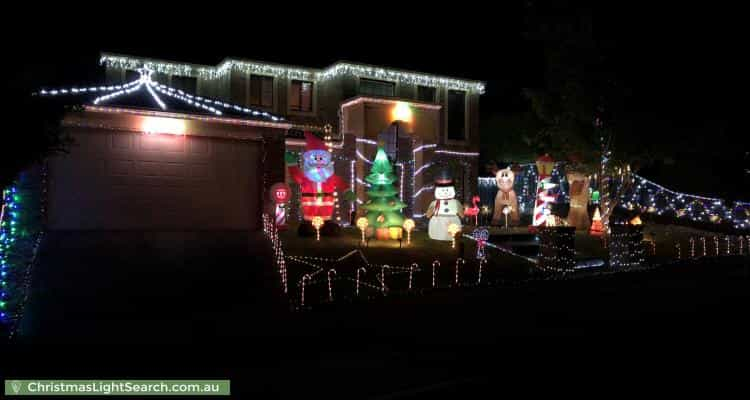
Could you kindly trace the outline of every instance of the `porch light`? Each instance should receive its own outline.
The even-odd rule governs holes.
[[[412,113],[411,108],[408,103],[404,102],[396,102],[396,103],[391,112],[392,120],[394,121],[398,121],[406,123],[411,123],[412,119]]]

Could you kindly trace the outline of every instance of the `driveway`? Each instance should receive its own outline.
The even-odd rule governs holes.
[[[264,264],[266,247],[260,234],[243,232],[199,233],[107,232],[50,232],[43,243],[38,263],[35,267],[30,300],[19,333],[21,340],[49,342],[194,342],[198,340],[259,334],[265,325],[258,323],[266,316],[271,317],[282,302],[276,290],[272,270]],[[246,318],[249,312],[255,316],[256,325]]]

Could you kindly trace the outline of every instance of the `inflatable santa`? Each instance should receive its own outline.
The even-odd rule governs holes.
[[[463,216],[463,208],[461,204],[455,197],[455,188],[452,180],[447,172],[442,172],[436,180],[434,189],[435,199],[430,204],[425,215],[430,218],[428,228],[429,237],[434,240],[449,241],[453,241],[453,236],[448,229],[451,224],[456,224],[460,230],[461,226],[461,219]]]
[[[305,132],[306,148],[303,154],[303,164],[301,168],[297,165],[297,160],[293,157],[287,157],[288,170],[291,177],[300,187],[301,203],[304,223],[300,225],[299,231],[300,235],[309,236],[314,235],[315,231],[312,227],[311,222],[314,217],[320,217],[326,222],[320,233],[331,235],[340,232],[338,225],[332,219],[335,207],[336,195],[348,189],[348,185],[345,180],[334,174],[334,166],[331,155],[323,141],[310,132]]]

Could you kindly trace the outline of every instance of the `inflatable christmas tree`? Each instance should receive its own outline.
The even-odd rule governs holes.
[[[381,239],[400,239],[404,218],[401,211],[407,205],[398,198],[398,190],[393,184],[397,179],[391,164],[382,147],[379,147],[369,175],[364,180],[371,185],[367,192],[369,200],[363,205],[363,209],[367,210],[368,227],[374,229],[376,238]]]

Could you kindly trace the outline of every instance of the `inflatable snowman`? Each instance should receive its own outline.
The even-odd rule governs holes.
[[[463,216],[463,206],[455,197],[455,189],[451,178],[447,173],[443,173],[436,180],[435,191],[434,189],[435,199],[430,204],[426,214],[429,219],[428,233],[430,238],[434,240],[447,241],[453,240],[453,236],[449,232],[448,225],[455,224],[461,229],[461,219]]]

